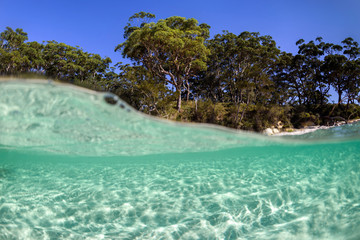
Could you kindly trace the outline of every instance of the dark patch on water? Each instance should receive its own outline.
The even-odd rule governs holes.
[[[104,98],[105,102],[109,103],[107,104],[113,105],[117,104],[118,100],[115,96],[111,95],[105,95]]]
[[[121,104],[119,105],[121,109],[125,109],[125,105],[123,103],[119,103]]]

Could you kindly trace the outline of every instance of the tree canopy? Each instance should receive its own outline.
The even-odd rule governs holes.
[[[155,23],[153,22],[141,24],[141,27],[131,27],[129,24],[125,29],[125,37],[127,37],[124,43],[120,44],[116,47],[116,51],[121,50],[124,57],[128,57],[137,64],[143,66],[153,74],[163,79],[164,83],[168,83],[175,87],[178,96],[177,105],[178,112],[181,108],[181,95],[185,88],[190,93],[189,79],[194,76],[199,71],[206,69],[206,62],[209,52],[204,43],[209,34],[209,29],[207,25],[199,25],[197,20],[174,16],[166,19],[162,19]],[[130,20],[140,16],[134,15]],[[147,15],[143,13],[140,17]],[[128,32],[131,28],[131,33]]]
[[[89,53],[77,46],[72,46],[52,40],[40,43],[28,40],[28,34],[19,28],[14,30],[8,26],[0,35],[0,75],[35,74],[76,84],[93,89],[113,92],[137,109],[150,114],[176,120],[214,123],[236,128],[260,131],[281,121],[287,126],[300,126],[306,124],[326,124],[334,118],[346,119],[360,117],[360,46],[351,36],[338,43],[327,43],[320,37],[307,42],[303,39],[297,40],[298,52],[294,54],[282,51],[271,36],[246,31],[236,34],[225,31],[210,38],[210,26],[204,23],[200,24],[196,19],[174,16],[156,21],[155,14],[140,12],[130,17],[128,23],[124,28],[124,41],[115,47],[115,51],[120,52],[123,57],[131,60],[132,64],[112,63],[111,59],[95,53]],[[337,101],[332,103],[331,92],[337,92]]]
[[[14,30],[7,26],[5,31],[0,34],[0,60],[1,64],[0,69],[0,74],[5,75],[23,73],[36,73],[57,79],[73,82],[78,81],[96,81],[101,79],[108,70],[111,62],[111,58],[101,58],[100,55],[88,53],[77,47],[70,46],[64,43],[59,43],[55,41],[47,41],[46,43],[30,42],[25,42],[28,38],[26,33],[21,29]]]

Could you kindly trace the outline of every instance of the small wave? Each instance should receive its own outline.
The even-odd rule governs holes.
[[[329,140],[335,137],[345,139],[349,137],[356,138],[360,136],[359,124],[318,131],[289,139],[265,137],[259,134],[232,130],[227,128],[204,124],[186,124],[158,119],[139,113],[116,96],[108,93],[100,93],[70,85],[41,80],[36,81],[12,80],[0,82],[0,135],[1,133],[0,144],[9,147],[24,148],[61,154],[68,154],[88,156],[106,156],[139,155],[170,153],[215,151],[223,149],[284,144],[307,144],[311,140]]]
[[[114,95],[95,92],[67,85],[43,81],[7,81],[0,84],[0,239],[358,239],[360,220],[360,163],[359,124],[347,125],[290,138],[269,137],[210,125],[184,124],[149,117],[136,111]],[[336,144],[328,142],[335,138]],[[43,154],[33,153],[35,149]]]

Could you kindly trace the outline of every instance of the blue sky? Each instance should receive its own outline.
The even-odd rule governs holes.
[[[198,1],[194,0],[168,1],[161,0],[155,1],[144,0],[130,1],[122,1],[104,0],[100,1],[84,0],[64,0],[60,1],[36,0],[0,0],[0,32],[4,31],[5,27],[22,28],[28,33],[30,41],[43,41],[54,40],[74,46],[78,45],[88,52],[98,53],[103,57],[108,56],[115,62],[124,61],[119,53],[114,53],[115,46],[123,41],[123,29],[129,17],[135,13],[141,11],[154,13],[160,19],[172,16],[180,16],[197,19],[201,23],[208,23],[211,27],[211,35],[227,30],[235,34],[239,34],[244,31],[258,32],[262,35],[271,35],[283,51],[297,53],[295,42],[301,38],[310,41],[321,35],[326,42],[338,43],[350,36],[360,43],[360,0],[270,0],[224,0],[220,1],[204,0]]]

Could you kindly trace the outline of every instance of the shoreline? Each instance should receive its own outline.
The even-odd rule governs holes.
[[[360,119],[353,119],[355,120],[350,120],[347,122],[344,121],[338,122],[331,126],[325,126],[321,125],[313,126],[309,126],[304,128],[296,129],[295,128],[290,131],[282,131],[279,129],[275,128],[270,130],[274,132],[272,134],[268,134],[269,130],[266,129],[264,132],[265,135],[272,136],[277,136],[296,135],[300,135],[316,131],[322,129],[327,129],[353,123],[360,121]]]

